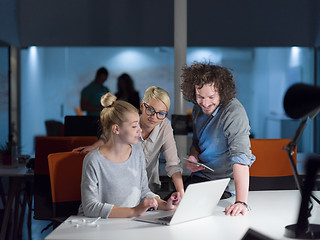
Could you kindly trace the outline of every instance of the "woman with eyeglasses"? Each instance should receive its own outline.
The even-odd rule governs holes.
[[[159,177],[159,159],[161,152],[166,160],[166,166],[165,168],[168,176],[171,177],[177,192],[179,192],[182,198],[184,191],[182,176],[182,169],[180,166],[180,160],[177,154],[177,150],[170,121],[166,118],[170,107],[170,96],[164,89],[153,86],[146,90],[140,106],[141,113],[140,120],[140,126],[142,130],[139,140],[139,144],[142,146],[146,161],[146,167],[149,183],[149,187],[153,192],[160,188],[161,183]],[[92,145],[74,149],[73,151],[80,151],[80,153],[91,151],[104,144],[107,140],[107,136],[101,136],[99,140]]]

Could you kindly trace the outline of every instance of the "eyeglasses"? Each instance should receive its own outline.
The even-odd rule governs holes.
[[[167,114],[166,112],[161,112],[163,111],[157,112],[156,112],[154,108],[145,103],[143,103],[145,107],[145,111],[148,116],[154,116],[152,115],[156,114],[156,117],[160,120],[164,120],[162,119],[166,118]]]

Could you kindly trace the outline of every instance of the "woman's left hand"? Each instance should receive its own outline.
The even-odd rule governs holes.
[[[247,207],[244,204],[240,203],[237,203],[233,204],[225,208],[225,213],[226,215],[235,216],[239,215],[241,212],[242,216],[243,214],[244,216],[247,211]]]
[[[175,210],[179,204],[180,200],[181,202],[181,197],[179,192],[174,192],[170,197],[167,202],[166,206],[167,210]]]

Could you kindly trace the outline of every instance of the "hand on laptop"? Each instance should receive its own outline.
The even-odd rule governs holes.
[[[154,198],[144,198],[140,203],[140,204],[133,208],[134,210],[134,215],[135,217],[140,216],[149,209],[152,208],[155,210],[159,209],[158,208],[158,203],[156,199]]]
[[[165,201],[157,197],[155,199],[157,200],[158,204],[158,209],[161,210],[169,211],[170,210],[175,210],[179,204],[181,200],[181,197],[179,192],[174,192],[167,201]]]
[[[166,206],[166,210],[175,210],[179,204],[181,200],[181,197],[179,192],[174,192],[170,197],[167,202]]]

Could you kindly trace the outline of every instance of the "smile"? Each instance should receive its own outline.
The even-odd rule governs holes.
[[[148,119],[149,122],[153,124],[154,124],[156,123],[157,122],[150,119]]]
[[[212,108],[213,105],[211,105],[207,107],[202,106],[202,107],[204,110],[208,110]]]

